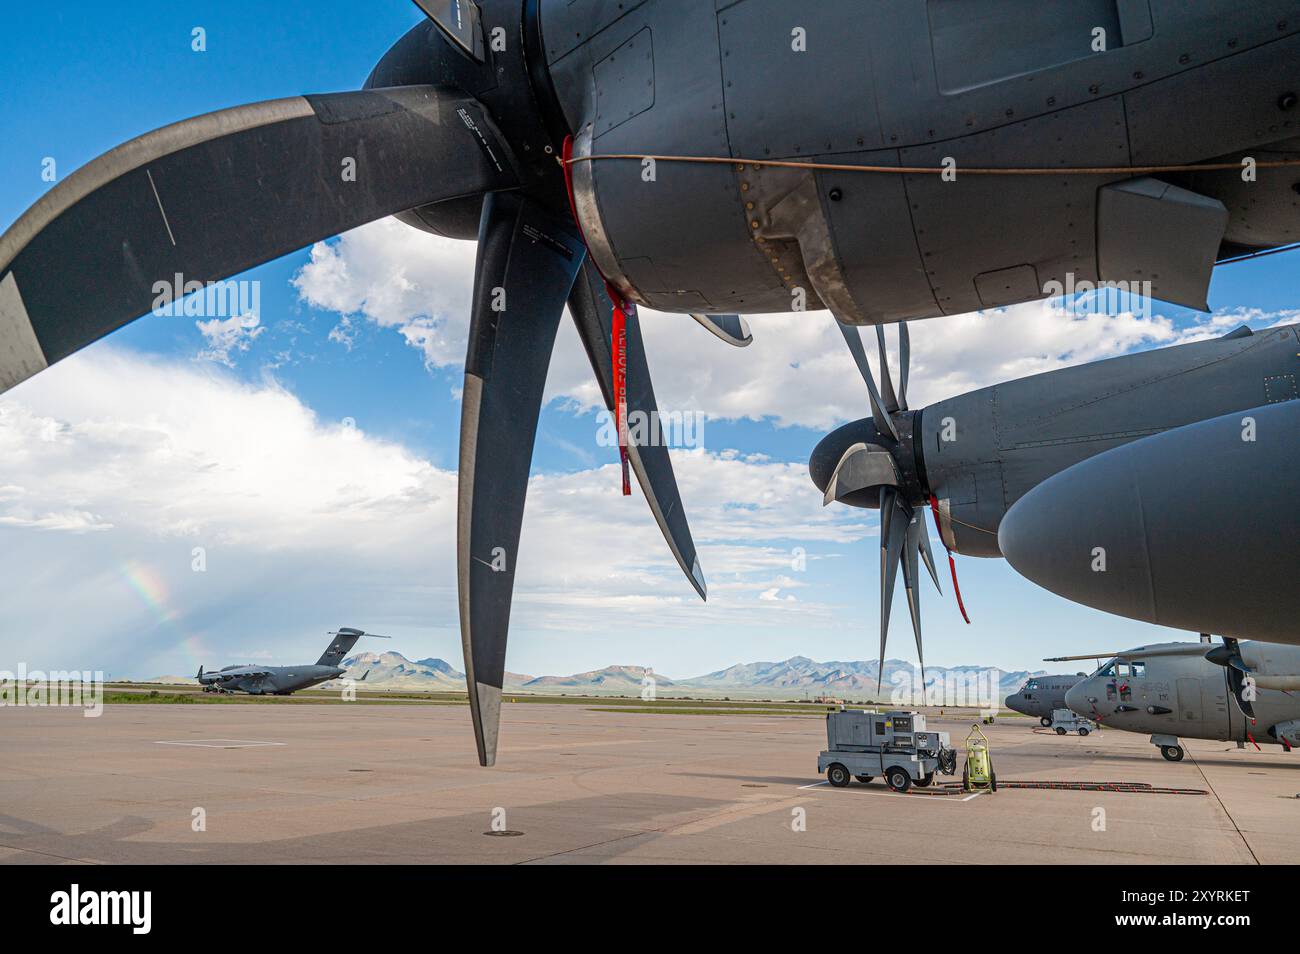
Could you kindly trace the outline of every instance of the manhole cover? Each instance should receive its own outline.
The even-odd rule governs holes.
[[[368,773],[373,771],[369,769],[358,768],[348,769],[349,772],[356,773]]]
[[[764,788],[769,787],[764,784],[748,783],[744,783],[741,787],[752,788]]]
[[[489,831],[483,832],[484,835],[496,837],[511,837],[522,836],[524,832],[516,830],[501,830],[499,831]]]

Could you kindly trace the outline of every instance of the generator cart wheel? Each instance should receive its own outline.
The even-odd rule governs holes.
[[[849,772],[845,766],[839,763],[834,763],[827,768],[827,778],[830,784],[835,787],[845,787],[850,783],[851,777]]]
[[[992,772],[990,774],[990,788],[992,792],[996,793],[998,789],[996,773]]]
[[[930,772],[920,778],[915,780],[914,784],[918,787],[922,788],[927,787],[932,783],[934,776],[934,772]]]
[[[1063,736],[1066,734],[1066,728],[1059,726],[1055,730],[1056,734]]]
[[[1163,745],[1160,750],[1163,757],[1167,760],[1173,762],[1177,762],[1182,760],[1184,756],[1184,751],[1181,746],[1173,745]]]
[[[873,780],[873,776],[863,775],[856,776],[858,781],[864,784],[868,784]]]
[[[963,765],[962,784],[963,791],[970,791],[969,772],[969,763]]]
[[[1040,717],[1040,724],[1044,727],[1051,727],[1051,719],[1046,717]]]
[[[1079,737],[1086,737],[1089,733],[1089,729],[1086,727],[1081,727],[1077,730]]]
[[[896,766],[888,770],[886,774],[886,781],[889,788],[896,792],[902,793],[908,791],[911,785],[912,780],[909,774],[905,769]]]

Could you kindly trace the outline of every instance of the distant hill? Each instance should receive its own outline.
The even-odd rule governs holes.
[[[441,658],[429,658],[413,661],[397,652],[374,653],[364,652],[345,659],[342,665],[350,677],[360,679],[368,670],[367,685],[378,685],[388,688],[404,688],[431,690],[463,691],[465,687],[465,675]],[[506,673],[506,687],[516,687],[534,679],[532,675]]]
[[[674,680],[651,671],[657,693],[673,695],[718,696],[787,699],[824,696],[863,699],[877,696],[877,663],[873,661],[840,661],[818,662],[802,655],[782,661],[745,663],[693,678]],[[394,651],[380,654],[366,652],[347,658],[343,664],[353,679],[368,671],[367,684],[383,688],[463,691],[465,675],[443,659],[429,658],[413,661]],[[596,670],[564,676],[534,676],[507,672],[504,687],[509,690],[542,693],[640,695],[647,670],[643,666],[615,665]],[[926,675],[931,681],[969,678],[986,667],[968,665],[955,667],[927,666]],[[915,667],[904,660],[892,659],[885,661],[883,682],[885,694],[893,687],[895,673],[915,674]],[[1043,672],[1016,671],[999,673],[999,693],[1012,693],[1029,677]]]
[[[614,665],[598,670],[566,676],[546,676],[535,678],[521,684],[517,688],[533,691],[558,691],[605,692],[629,695],[640,695],[648,672],[652,676],[657,691],[678,687],[682,685],[643,667]]]

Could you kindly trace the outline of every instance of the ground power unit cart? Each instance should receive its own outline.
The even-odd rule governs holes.
[[[866,784],[879,776],[895,792],[906,792],[913,784],[922,787],[930,785],[936,772],[952,776],[956,768],[956,752],[949,747],[949,733],[926,731],[925,715],[909,711],[878,712],[853,709],[842,709],[827,714],[828,749],[819,755],[818,774],[824,772],[830,784],[836,787],[847,786],[853,777]]]

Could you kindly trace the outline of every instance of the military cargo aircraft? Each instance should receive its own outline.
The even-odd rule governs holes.
[[[1028,715],[1038,717],[1041,725],[1045,727],[1051,725],[1053,712],[1058,709],[1066,708],[1065,699],[1067,691],[1084,678],[1084,673],[1073,675],[1048,675],[1030,678],[1017,692],[1008,696],[1004,701],[1007,708]]]
[[[1215,264],[1290,247],[1300,238],[1300,209],[1292,191],[1300,147],[1300,0],[875,0],[732,0],[416,0],[428,17],[388,50],[360,91],[302,96],[237,107],[167,126],[106,153],[52,188],[0,238],[0,393],[147,312],[178,274],[187,292],[388,214],[429,233],[479,241],[462,408],[458,537],[459,605],[470,703],[481,764],[494,762],[519,533],[547,366],[566,302],[619,431],[624,494],[634,473],[675,559],[701,598],[707,590],[666,446],[627,438],[628,413],[657,411],[636,306],[694,315],[723,342],[750,340],[740,314],[829,309],[867,378],[877,454],[865,458],[881,479],[859,487],[882,510],[882,588],[900,563],[913,582],[919,554],[938,581],[915,511],[934,498],[949,516],[946,543],[972,535],[991,553],[999,536],[961,511],[1012,505],[996,487],[1003,475],[1023,491],[1058,465],[992,470],[1034,448],[1001,441],[996,417],[982,417],[995,459],[963,458],[954,469],[920,467],[921,421],[907,416],[908,332],[900,324],[901,379],[874,385],[856,326],[909,321],[1044,298],[1082,282],[1138,282],[1148,295],[1204,310]],[[1210,527],[1196,548],[1175,547],[1174,567],[1205,600],[1206,616],[1240,605],[1249,567],[1222,584],[1205,551],[1293,555],[1277,528],[1233,507],[1244,480],[1255,499],[1278,499],[1257,478],[1299,473],[1297,442],[1272,440],[1266,462],[1224,453],[1214,425],[1168,437],[1179,410],[1137,427],[1126,419],[1135,406],[1111,404],[1121,412],[1102,431],[1064,433],[1056,446],[1146,434],[1114,468],[1159,461],[1182,474],[1207,466],[1204,483],[1184,481],[1155,517]],[[1070,480],[1039,497],[1007,541],[1014,566],[1026,535],[1073,541],[1074,525],[1037,517],[1074,501]],[[1261,435],[1297,432],[1295,380],[1293,370],[1257,389]],[[1094,593],[1051,563],[1042,584],[1108,608],[1130,609],[1129,591]],[[1101,473],[1117,534],[1133,529],[1133,488]],[[1136,579],[1143,554],[1124,552],[1129,579]],[[1219,524],[1195,508],[1214,502]]]
[[[344,627],[330,634],[332,642],[315,664],[298,666],[264,667],[253,665],[236,665],[213,671],[206,671],[201,666],[196,677],[205,692],[229,693],[238,691],[254,695],[286,695],[342,676],[348,671],[339,665],[360,637],[364,636],[374,638],[391,638]],[[364,681],[368,671],[357,682]]]
[[[1300,647],[1229,639],[1214,647],[1206,636],[1202,642],[1153,644],[1113,654],[1105,664],[1066,692],[1066,704],[1070,709],[1109,728],[1148,734],[1165,759],[1178,762],[1185,756],[1180,737],[1236,742],[1240,745],[1278,744],[1288,751],[1300,744],[1300,699],[1290,691],[1300,687]],[[1057,662],[1098,656],[1058,657],[1047,661]]]

